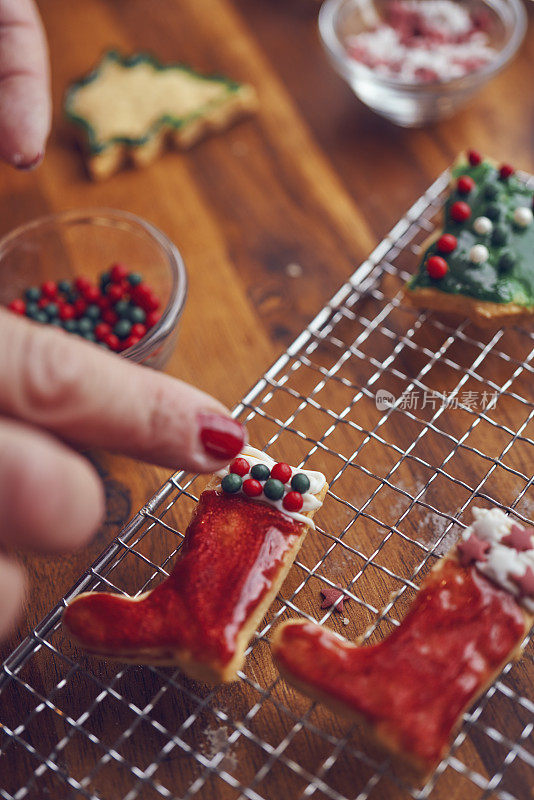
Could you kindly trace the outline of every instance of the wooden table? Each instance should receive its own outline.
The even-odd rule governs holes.
[[[327,64],[316,34],[318,3],[310,0],[119,0],[40,0],[39,5],[50,42],[55,120],[45,160],[37,172],[22,174],[0,165],[2,209],[0,235],[38,215],[60,209],[100,205],[130,210],[159,226],[180,248],[189,271],[190,291],[177,349],[167,368],[170,374],[191,381],[232,407],[413,202],[462,149],[469,146],[534,173],[534,95],[529,77],[534,71],[534,33],[531,27],[517,59],[452,119],[421,130],[402,130],[374,115],[359,103]],[[220,72],[255,85],[262,105],[258,115],[184,153],[170,153],[144,171],[126,170],[100,185],[88,181],[79,152],[62,117],[61,98],[69,82],[85,72],[108,46],[130,51],[151,50],[164,61],[183,61],[207,72]],[[96,456],[110,494],[108,519],[89,548],[58,560],[24,555],[31,586],[25,620],[0,651],[3,658],[52,607],[115,534],[117,526],[129,518],[167,477],[165,470],[100,453]],[[532,24],[534,7],[529,3],[528,13]],[[207,295],[218,298],[216,304],[206,302]]]

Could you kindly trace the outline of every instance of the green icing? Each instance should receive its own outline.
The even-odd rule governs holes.
[[[517,226],[513,218],[514,210],[521,205],[532,209],[533,193],[514,175],[502,181],[496,168],[484,161],[475,167],[464,162],[453,169],[453,176],[468,175],[475,181],[475,188],[467,195],[461,195],[454,189],[445,203],[445,222],[442,233],[450,233],[457,237],[458,247],[450,254],[439,253],[436,241],[425,251],[418,272],[408,284],[409,289],[432,288],[451,294],[461,294],[485,301],[500,303],[514,303],[527,307],[534,306],[534,223],[525,228]],[[433,279],[427,274],[426,265],[428,257],[436,253],[446,259],[449,267],[447,274],[441,279]],[[471,207],[471,217],[465,222],[458,223],[450,219],[450,206],[459,199],[465,202]],[[474,244],[484,244],[489,250],[488,260],[482,264],[470,263],[469,252]],[[494,232],[485,235],[477,234],[473,228],[474,220],[482,215],[492,219]]]
[[[164,65],[149,53],[140,53],[125,57],[113,49],[104,54],[97,67],[84,77],[72,84],[67,91],[64,100],[64,111],[67,119],[83,128],[87,136],[89,153],[94,154],[100,153],[113,144],[124,144],[128,146],[139,146],[147,143],[164,123],[176,129],[204,114],[206,109],[202,108],[186,117],[177,117],[170,115],[166,115],[159,120],[140,137],[116,136],[104,141],[100,141],[91,123],[85,118],[77,114],[75,110],[75,99],[78,91],[86,85],[98,79],[102,69],[106,62],[113,61],[126,68],[134,67],[140,63],[146,63],[152,66],[155,71],[164,71],[175,70],[185,72],[199,80],[215,81],[224,85],[230,94],[238,91],[242,85],[221,75],[202,75],[187,65],[181,64]]]

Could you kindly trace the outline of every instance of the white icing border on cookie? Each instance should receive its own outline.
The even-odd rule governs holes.
[[[509,546],[501,544],[501,540],[510,534],[513,525],[522,526],[498,508],[489,509],[473,508],[473,514],[475,521],[462,533],[462,540],[467,540],[473,532],[480,539],[491,544],[484,561],[476,561],[474,565],[478,571],[513,595],[530,613],[534,613],[534,598],[524,597],[519,600],[519,588],[510,578],[511,574],[521,576],[525,574],[528,567],[534,570],[534,544],[531,549],[520,552]]]
[[[256,497],[250,497],[241,490],[237,494],[241,494],[251,500],[266,503],[274,507],[287,517],[303,523],[315,529],[314,521],[305,514],[322,506],[322,502],[315,497],[323,488],[326,482],[325,476],[320,472],[295,468],[291,466],[292,476],[301,473],[307,476],[310,482],[310,489],[302,495],[303,500],[302,513],[289,511],[283,507],[283,497],[279,500],[271,500],[263,494]],[[270,470],[277,462],[265,453],[247,444],[237,458],[241,457],[247,460],[251,468],[256,464],[265,464]],[[214,473],[221,479],[230,472],[229,466]],[[287,491],[292,491],[288,486],[291,478],[285,486]],[[250,473],[242,477],[244,482]]]

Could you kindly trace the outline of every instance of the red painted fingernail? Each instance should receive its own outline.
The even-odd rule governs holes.
[[[206,454],[218,460],[229,460],[235,457],[242,449],[247,440],[245,428],[238,422],[226,416],[214,413],[203,413],[198,416],[201,444]]]
[[[29,171],[37,167],[41,162],[43,160],[44,154],[43,152],[39,152],[35,157],[35,158],[28,162],[22,163],[16,159],[14,161],[15,165],[18,170],[25,171]]]

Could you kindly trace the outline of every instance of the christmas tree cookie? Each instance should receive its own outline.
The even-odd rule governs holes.
[[[65,111],[67,116],[78,128],[87,157],[89,173],[95,179],[104,179],[117,172],[128,159],[136,166],[144,166],[156,159],[167,144],[187,149],[210,131],[219,131],[229,126],[235,120],[256,108],[256,96],[253,87],[224,78],[203,76],[185,65],[164,65],[149,55],[143,54],[124,57],[113,51],[107,53],[91,73],[70,87],[65,97]]]
[[[240,456],[210,482],[200,497],[172,573],[154,589],[136,598],[104,592],[83,593],[73,600],[64,611],[63,624],[74,640],[90,652],[124,661],[155,664],[175,664],[193,678],[210,682],[232,681],[242,664],[250,638],[271,604],[292,564],[309,528],[314,526],[312,518],[321,505],[328,487],[322,473],[296,469],[283,462],[277,463],[261,451],[247,446]]]
[[[299,690],[362,724],[374,739],[422,775],[426,777],[446,754],[451,736],[461,723],[463,713],[491,684],[510,660],[520,656],[526,635],[534,622],[534,530],[517,525],[499,509],[474,509],[474,521],[454,548],[436,564],[424,581],[406,616],[388,636],[373,646],[361,646],[343,639],[323,626],[305,621],[289,621],[276,628],[272,644],[274,656],[282,675]]]
[[[449,196],[445,204],[443,229],[423,246],[423,255],[419,270],[405,288],[405,299],[414,306],[465,315],[483,327],[515,322],[534,314],[534,247],[533,192],[515,174],[514,168],[506,164],[498,166],[475,151],[469,151],[466,157],[461,157],[453,167]]]

